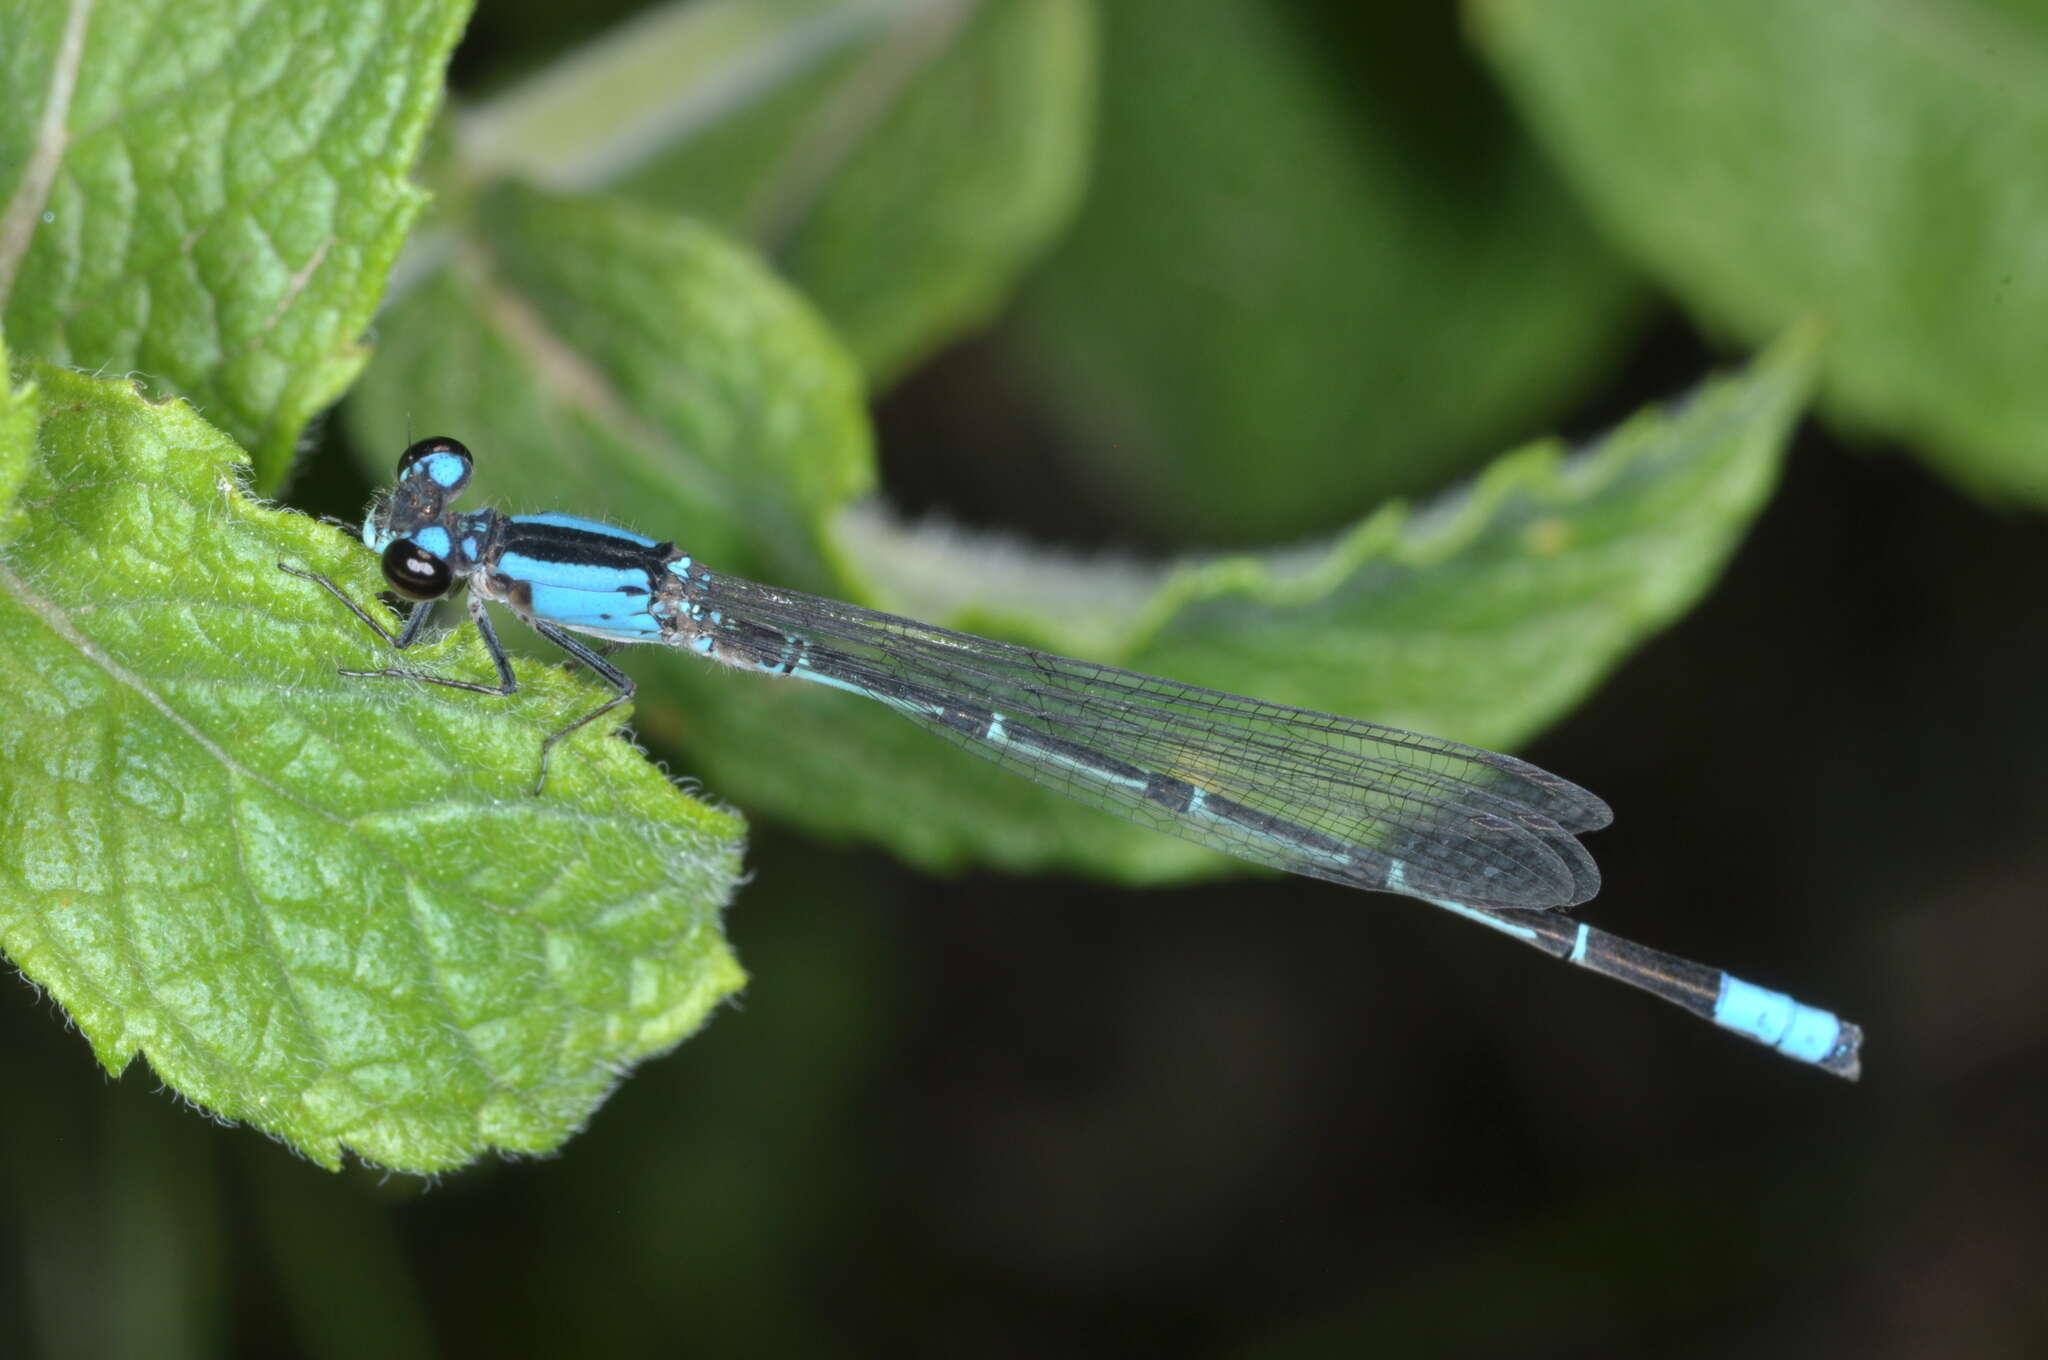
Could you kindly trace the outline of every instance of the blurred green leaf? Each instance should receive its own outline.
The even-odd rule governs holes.
[[[1834,327],[1821,387],[1825,409],[1844,424],[1906,441],[1954,478],[1984,494],[2048,502],[2048,386],[2041,379],[2048,332],[2048,10],[2038,3],[1925,4],[1886,0],[1831,4],[1726,3],[1481,0],[1469,9],[1476,34],[1520,104],[1613,234],[1707,322],[1754,341],[1800,316],[1821,316]]]
[[[409,437],[444,431],[472,443],[482,461],[484,486],[557,500],[573,493],[583,508],[665,537],[693,528],[693,551],[740,568],[818,577],[822,523],[831,512],[870,488],[873,469],[860,375],[813,312],[749,252],[703,226],[616,200],[562,198],[508,186],[486,198],[453,268],[395,305],[384,320],[385,343],[346,409],[368,472],[382,483]]]
[[[165,1083],[218,1115],[249,1122],[330,1166],[347,1146],[368,1160],[419,1172],[461,1164],[492,1148],[543,1152],[569,1137],[630,1064],[674,1045],[743,980],[718,924],[737,877],[741,827],[736,817],[689,801],[598,723],[557,749],[545,799],[527,797],[541,737],[602,700],[603,689],[552,667],[523,667],[524,691],[507,699],[336,676],[336,665],[389,665],[391,653],[316,586],[277,571],[281,559],[326,572],[366,600],[374,589],[367,553],[311,520],[262,508],[239,490],[248,465],[231,443],[179,401],[149,404],[125,384],[37,366],[44,418],[21,502],[29,520],[0,565],[0,833],[17,852],[0,864],[0,947],[63,1005],[111,1073],[142,1053]],[[491,674],[470,629],[417,655],[418,667],[463,678]]]
[[[854,72],[812,117],[804,140],[782,158],[765,239],[878,383],[900,374],[944,343],[985,322],[1006,302],[1017,278],[1069,221],[1080,198],[1092,120],[1095,11],[1081,0],[998,0],[975,7],[951,49],[907,78],[893,103],[870,114],[875,124],[828,177],[805,161],[822,161],[848,106],[873,98],[865,90],[889,73]]]
[[[97,6],[85,0],[0,0],[0,311],[18,353],[100,371],[136,370],[158,389],[187,396],[254,452],[259,487],[279,485],[307,420],[341,394],[364,362],[360,341],[422,196],[404,178],[440,93],[445,62],[469,8],[462,0],[266,0],[141,0]]]
[[[492,97],[456,111],[456,137],[467,172],[486,178],[515,177],[565,192],[603,189],[802,82],[816,70],[897,25],[913,22],[947,0],[673,0],[645,10]]]
[[[1553,414],[1619,351],[1640,308],[1633,278],[1596,238],[1463,49],[1452,10],[1438,6],[1290,7],[1252,0],[1121,0],[1105,7],[1102,125],[1092,185],[1076,225],[1026,286],[1009,338],[1080,453],[1075,472],[1155,538],[1242,545],[1341,522],[1349,507],[1430,488]]]
[[[811,552],[755,542],[737,560],[770,565],[772,581],[826,590],[938,622],[1305,707],[1350,713],[1495,746],[1512,745],[1566,709],[1634,645],[1703,592],[1768,495],[1814,359],[1810,334],[1787,344],[1747,376],[1710,385],[1673,415],[1649,413],[1568,462],[1546,444],[1503,457],[1470,490],[1416,514],[1392,505],[1329,543],[1155,568],[1071,559],[983,538],[899,529],[870,507],[844,514]],[[621,315],[630,289],[565,290],[546,305],[562,361],[493,332],[487,293],[529,286],[536,262],[508,251],[506,273],[476,290],[423,293],[394,324],[408,348],[386,350],[366,384],[365,437],[394,449],[409,401],[419,429],[445,429],[470,439],[480,458],[479,491],[515,509],[553,508],[610,516],[681,544],[719,570],[731,563],[703,545],[746,538],[754,521],[705,496],[702,473],[670,473],[690,426],[733,427],[725,402],[743,411],[824,405],[796,428],[858,430],[855,395],[834,373],[828,339],[766,280],[732,270],[711,292],[744,315],[765,307],[797,336],[784,363],[752,364],[734,379],[713,344],[693,352]],[[638,731],[689,750],[688,766],[721,795],[820,832],[878,840],[921,864],[1070,865],[1134,877],[1180,874],[1215,863],[1201,852],[1064,801],[945,746],[880,708],[767,680],[752,685],[689,659],[631,648],[620,657],[643,683]],[[730,254],[694,230],[621,207],[526,199],[487,218],[544,243],[551,270],[617,272],[636,281],[650,326],[705,288],[703,262]],[[831,474],[799,473],[805,513],[823,510],[832,485],[851,495],[866,444],[850,434],[841,446],[730,445],[716,459],[729,506],[776,495],[774,480],[815,457]],[[558,362],[590,374],[599,388],[672,395],[649,406],[645,435],[592,417],[585,386],[548,380]]]
[[[655,206],[704,217],[753,243],[813,297],[871,376],[885,381],[991,314],[1006,298],[1017,276],[1068,220],[1080,190],[1092,113],[1094,10],[1089,0],[733,0],[722,4],[672,5],[625,26],[461,118],[457,174],[472,181],[510,172],[562,191],[611,187]]]
[[[1084,561],[952,533],[902,532],[866,513],[844,520],[845,557],[874,573],[888,609],[1219,689],[1510,749],[1569,709],[1637,644],[1682,613],[1710,586],[1771,492],[1816,361],[1813,332],[1791,337],[1741,376],[1710,382],[1670,412],[1646,411],[1578,454],[1543,443],[1500,457],[1472,486],[1413,511],[1392,504],[1335,539],[1277,552],[1195,560],[1155,570]],[[876,840],[932,868],[983,862],[1020,870],[1059,866],[1134,879],[1177,877],[1224,867],[1220,858],[1085,808],[948,747],[883,710],[804,686],[744,686],[679,664],[641,671],[675,706],[648,707],[642,731],[679,734],[707,785],[747,808],[830,834]]]

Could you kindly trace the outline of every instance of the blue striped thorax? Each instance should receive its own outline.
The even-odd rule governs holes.
[[[558,513],[501,517],[488,567],[472,581],[472,589],[487,599],[500,600],[526,616],[617,642],[661,642],[675,628],[680,584],[665,568],[678,555],[673,545],[601,523]]]

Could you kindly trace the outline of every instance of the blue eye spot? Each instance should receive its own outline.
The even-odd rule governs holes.
[[[444,489],[453,489],[465,481],[469,470],[467,462],[459,457],[449,453],[436,453],[423,460],[423,466],[429,478]]]

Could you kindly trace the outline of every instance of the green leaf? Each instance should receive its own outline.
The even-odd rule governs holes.
[[[2038,4],[1970,2],[1933,6],[1901,0],[1789,5],[1762,0],[1725,3],[1488,0],[1470,7],[1474,30],[1505,82],[1608,229],[1708,324],[1752,340],[1803,316],[1819,316],[1833,327],[1821,391],[1824,410],[1841,425],[1902,440],[1959,482],[1989,496],[2048,503],[2048,385],[2041,382],[2048,321],[2048,11]]]
[[[1079,202],[1092,123],[1094,10],[1078,0],[999,0],[976,9],[950,51],[915,74],[830,177],[806,186],[799,176],[824,133],[831,104],[813,114],[807,139],[781,158],[775,191],[782,200],[809,198],[809,211],[786,227],[770,218],[766,239],[790,275],[819,306],[878,385],[910,368],[944,343],[985,323],[1006,302],[1019,275],[1065,227]],[[832,92],[834,104],[859,96],[861,75]]]
[[[450,433],[472,444],[485,464],[484,483],[506,493],[559,498],[573,488],[586,509],[668,537],[691,525],[694,550],[749,571],[766,567],[811,578],[824,572],[818,556],[826,516],[870,487],[873,467],[860,376],[817,316],[750,253],[702,226],[613,200],[564,199],[510,186],[487,197],[453,269],[395,305],[384,322],[385,346],[348,405],[348,417],[371,476],[385,481],[409,434]]]
[[[26,382],[17,387],[14,383],[4,337],[0,337],[0,550],[21,531],[26,516],[15,508],[15,498],[28,476],[34,443],[38,409],[38,398],[34,384]]]
[[[560,191],[614,188],[651,205],[706,218],[749,240],[820,305],[871,377],[883,382],[989,316],[1070,217],[1080,192],[1092,115],[1094,10],[1089,0],[873,0],[823,7],[814,0],[740,0],[719,6],[673,5],[634,22],[460,118],[458,172],[470,180],[513,172]]]
[[[158,390],[186,395],[254,453],[259,487],[279,485],[307,420],[338,397],[364,362],[360,341],[422,196],[404,178],[440,93],[443,68],[469,8],[462,0],[273,0],[142,0],[96,5],[87,0],[0,0],[0,313],[18,352],[84,368],[139,371]]]
[[[1121,0],[1105,7],[1103,105],[1094,179],[1077,223],[1021,293],[1015,323],[1003,331],[1068,437],[1073,473],[1153,538],[1248,545],[1342,522],[1347,508],[1431,488],[1550,418],[1620,351],[1641,308],[1633,277],[1596,237],[1464,50],[1450,8],[1432,6],[1296,7],[1254,0]]]
[[[844,557],[875,573],[889,610],[1240,694],[1373,720],[1509,750],[1577,703],[1637,644],[1682,613],[1709,587],[1771,492],[1816,361],[1814,333],[1793,335],[1742,375],[1709,383],[1671,412],[1647,411],[1573,455],[1551,441],[1502,456],[1472,486],[1413,511],[1392,504],[1333,540],[1274,552],[1188,561],[1156,569],[1115,566],[958,534],[902,531],[866,513],[844,520]],[[1058,866],[1143,881],[1242,866],[1081,806],[939,742],[880,708],[806,686],[742,685],[678,662],[640,672],[669,704],[646,698],[642,733],[688,741],[691,771],[743,807],[827,834],[876,840],[930,868],[988,862],[1021,870]]]
[[[377,613],[369,555],[331,530],[245,497],[246,460],[183,402],[148,403],[125,384],[37,366],[44,418],[21,501],[28,523],[0,563],[0,836],[17,851],[0,864],[0,947],[61,1002],[111,1073],[139,1054],[179,1093],[223,1117],[249,1122],[330,1166],[346,1147],[374,1162],[417,1172],[459,1165],[490,1149],[545,1152],[571,1135],[629,1065],[678,1043],[743,981],[718,924],[739,872],[739,820],[684,798],[628,746],[592,724],[556,748],[545,798],[528,797],[541,738],[606,697],[603,688],[553,667],[522,666],[523,691],[508,698],[336,675],[336,666],[389,666],[392,654],[322,589],[276,570],[280,559],[329,574]],[[470,631],[408,654],[408,663],[436,674],[487,680],[489,664]]]

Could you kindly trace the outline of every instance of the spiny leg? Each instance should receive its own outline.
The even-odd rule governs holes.
[[[630,700],[636,692],[635,682],[626,674],[606,660],[593,648],[558,627],[543,620],[535,619],[532,624],[536,631],[581,663],[617,691],[614,697],[548,736],[542,743],[539,776],[532,791],[533,796],[539,795],[545,783],[552,748],[560,740]]]
[[[505,696],[517,692],[519,685],[479,598],[472,594],[466,600],[467,612],[483,640],[500,679],[496,686],[397,668],[370,670],[339,668],[336,673],[353,678],[401,678],[472,692]],[[415,601],[401,631],[395,635],[325,576],[279,563],[278,569],[320,585],[341,602],[361,622],[394,649],[403,651],[417,642],[431,614],[434,601]]]
[[[466,601],[467,613],[475,625],[499,676],[498,685],[466,681],[402,668],[384,668],[373,670],[339,669],[338,674],[355,678],[385,678],[406,679],[474,693],[508,696],[518,691],[519,684],[480,599],[471,594]],[[390,642],[401,651],[416,641],[431,610],[431,601],[416,603],[402,633]]]
[[[361,607],[330,579],[323,575],[279,562],[275,565],[283,572],[319,585],[344,605],[360,622],[393,648],[403,650],[416,642],[431,611],[430,603],[422,602],[414,604],[400,633],[394,634],[379,620]]]
[[[577,730],[631,699],[637,690],[633,681],[594,649],[555,626],[539,619],[532,622],[537,631],[618,691],[613,698],[543,739],[538,775],[530,794],[537,797],[544,789],[553,745]],[[500,677],[496,686],[397,668],[370,670],[339,669],[337,673],[354,678],[386,678],[407,679],[475,693],[509,696],[519,689],[518,682],[481,600],[472,593],[465,602],[470,619],[474,622]],[[397,651],[406,649],[417,641],[431,612],[432,601],[416,602],[401,631],[395,635],[326,577],[279,562],[278,569],[320,585],[341,602],[361,622]]]

